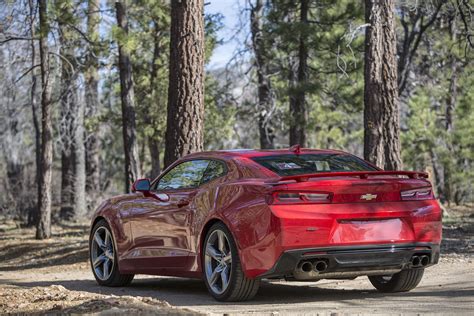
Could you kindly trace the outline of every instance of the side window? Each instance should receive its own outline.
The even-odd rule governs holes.
[[[201,181],[201,184],[206,183],[225,174],[227,170],[225,165],[222,161],[211,160],[208,165],[206,171],[205,171]]]
[[[158,191],[162,190],[185,189],[189,189],[198,187],[201,181],[202,177],[208,166],[209,162],[208,160],[193,160],[184,162],[176,166],[164,175],[159,181],[156,188]]]

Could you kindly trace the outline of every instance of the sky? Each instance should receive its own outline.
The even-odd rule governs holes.
[[[245,6],[245,0],[205,0],[205,13],[221,13],[223,16],[223,27],[218,34],[219,39],[223,39],[223,44],[219,45],[214,51],[209,63],[207,67],[210,69],[220,68],[226,65],[233,55],[238,45],[238,39],[232,39],[233,35],[237,32],[239,24],[239,11]]]

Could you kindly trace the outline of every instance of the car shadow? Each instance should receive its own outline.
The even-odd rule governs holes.
[[[432,287],[422,286],[415,290],[410,292],[384,294],[371,289],[339,289],[320,287],[314,283],[296,286],[288,282],[271,282],[263,281],[256,297],[251,301],[232,303],[234,305],[245,305],[249,306],[271,304],[285,304],[327,302],[336,301],[349,307],[355,304],[356,300],[387,298],[408,298],[413,301],[421,300],[425,297],[437,297],[441,298],[450,297],[474,297],[474,288],[462,289],[462,284],[458,283],[449,289],[439,289]],[[177,278],[159,278],[135,279],[130,286],[119,288],[104,287],[100,286],[93,280],[61,280],[30,282],[26,283],[13,280],[3,280],[4,283],[25,287],[61,285],[69,290],[82,291],[91,293],[120,296],[127,295],[145,297],[150,297],[160,300],[164,300],[175,306],[201,306],[205,305],[226,306],[226,303],[215,301],[208,293],[205,284],[200,280]],[[465,284],[471,284],[467,280]]]

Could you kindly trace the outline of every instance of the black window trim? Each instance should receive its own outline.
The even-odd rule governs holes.
[[[212,182],[217,179],[221,178],[227,175],[229,170],[226,161],[217,158],[197,157],[182,160],[178,163],[172,165],[167,171],[162,173],[154,180],[152,182],[150,186],[152,189],[152,191],[159,192],[167,192],[184,191],[188,191],[197,189],[204,185]],[[197,187],[190,188],[172,189],[158,191],[157,186],[162,177],[163,177],[180,164],[191,161],[198,161],[200,160],[217,161],[222,163],[224,167],[224,172],[221,176],[214,178],[206,183],[202,183],[202,176]],[[207,171],[207,166],[203,174]]]
[[[348,153],[344,152],[340,152],[342,153],[338,153],[338,155],[349,156],[353,157],[367,164],[371,167],[375,169],[374,171],[380,170],[379,171],[383,170],[375,165],[353,154]],[[277,176],[278,177],[282,177],[278,173],[262,165],[254,159],[256,158],[269,157],[273,155],[266,155],[264,156],[256,156],[250,157],[250,160],[259,167],[263,168],[267,171],[269,171]],[[279,156],[291,156],[291,152],[290,154],[277,154],[273,156]],[[316,155],[320,153],[318,153],[302,153],[302,155]]]
[[[223,160],[215,158],[207,158],[204,160],[215,161],[222,163],[223,167],[224,167],[224,171],[220,176],[213,178],[209,181],[204,183],[202,181],[203,179],[202,176],[198,187],[197,188],[202,187],[200,186],[205,185],[212,182],[217,179],[221,178],[227,175],[228,173],[228,168],[227,163]],[[206,172],[208,167],[207,167],[203,174]]]

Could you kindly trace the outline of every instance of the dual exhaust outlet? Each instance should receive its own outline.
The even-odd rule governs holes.
[[[304,260],[306,261],[302,261],[298,264],[298,268],[301,272],[305,273],[309,273],[313,271],[317,273],[323,272],[327,270],[328,266],[327,262],[324,260],[312,260],[314,261]]]
[[[411,263],[413,267],[423,267],[429,264],[430,263],[430,259],[428,255],[423,255],[417,256],[419,255],[414,255],[411,259]]]

